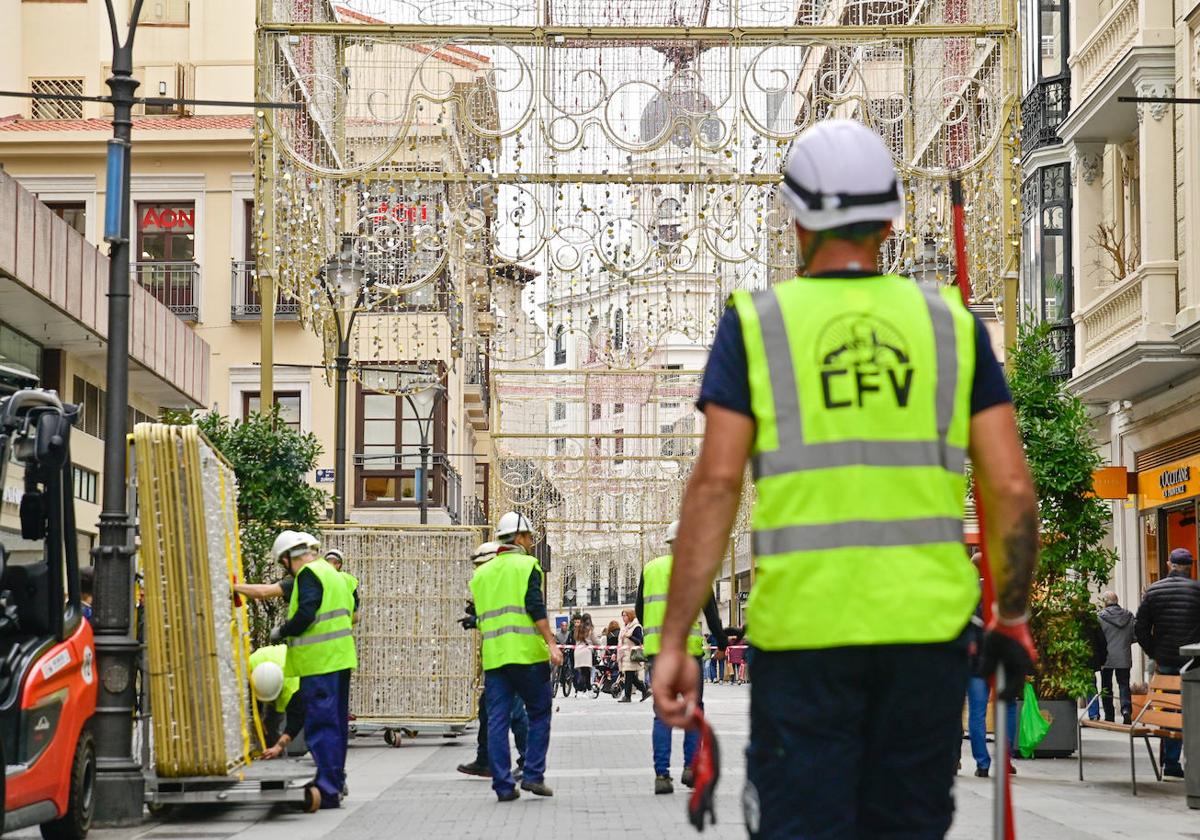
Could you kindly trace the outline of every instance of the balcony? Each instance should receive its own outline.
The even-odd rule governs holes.
[[[1022,101],[1022,117],[1021,146],[1022,154],[1028,154],[1042,147],[1060,142],[1057,129],[1067,116],[1070,108],[1070,82],[1068,77],[1039,82]]]
[[[489,427],[490,407],[490,360],[483,348],[477,347],[467,350],[465,361],[464,382],[464,398],[467,415],[472,427],[477,431],[483,431]]]
[[[192,261],[137,261],[130,264],[135,280],[180,319],[186,321],[197,321],[201,296],[199,265]]]
[[[1176,263],[1144,263],[1129,277],[1107,289],[1077,314],[1078,368],[1070,387],[1087,403],[1137,399],[1164,387],[1180,376],[1194,371],[1195,360],[1182,354],[1180,346],[1174,341]]]
[[[386,455],[354,454],[355,506],[362,508],[415,508],[419,506],[417,498],[417,473],[421,458],[415,448]],[[442,510],[450,524],[459,524],[463,513],[461,474],[451,465],[448,456],[441,454],[431,454],[428,458],[428,472],[426,480],[429,511]]]
[[[1137,40],[1139,28],[1139,0],[1118,0],[1092,33],[1075,51],[1069,60],[1076,83],[1078,94],[1077,101],[1082,102],[1118,63]]]
[[[233,261],[231,268],[231,321],[245,321],[260,320],[262,313],[261,299],[259,293],[254,261]],[[298,316],[298,305],[295,301],[283,299],[281,292],[276,299],[275,316],[280,319],[295,320]]]

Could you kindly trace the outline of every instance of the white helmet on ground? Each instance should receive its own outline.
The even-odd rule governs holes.
[[[340,549],[332,548],[326,551],[323,556],[323,559],[340,566],[346,561],[343,553]]]
[[[679,520],[675,520],[669,524],[667,530],[665,540],[666,544],[673,544],[678,535],[679,525]]]
[[[276,662],[262,662],[253,669],[250,678],[251,684],[255,697],[262,702],[272,702],[278,698],[282,690],[284,681],[284,672]]]
[[[790,207],[794,220],[809,231],[820,231],[861,222],[890,222],[902,213],[902,195],[892,155],[879,135],[861,122],[847,119],[819,121],[801,133],[792,144],[786,164],[780,192]]]
[[[478,566],[482,565],[495,557],[501,547],[501,543],[494,541],[489,541],[483,543],[476,548],[472,555],[472,561],[474,565]]]
[[[506,540],[520,533],[532,533],[533,529],[529,521],[524,515],[517,512],[508,512],[501,517],[497,525],[495,534],[498,539]]]

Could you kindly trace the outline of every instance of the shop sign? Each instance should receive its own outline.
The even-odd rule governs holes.
[[[1142,471],[1138,476],[1139,503],[1141,508],[1152,508],[1194,496],[1200,495],[1200,456],[1182,461],[1174,462],[1158,469]]]
[[[195,206],[173,207],[169,206],[150,206],[146,207],[139,221],[139,228],[143,233],[152,232],[174,231],[183,233],[194,231],[195,211]]]
[[[1097,498],[1113,500],[1125,500],[1136,488],[1131,491],[1128,470],[1124,467],[1104,467],[1093,471],[1093,493]]]
[[[423,223],[430,221],[431,211],[429,205],[423,201],[411,202],[407,201],[389,202],[385,201],[380,203],[375,217],[388,218],[396,222]]]

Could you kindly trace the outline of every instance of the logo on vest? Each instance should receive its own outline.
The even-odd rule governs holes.
[[[910,397],[914,372],[909,351],[901,332],[873,315],[853,314],[839,317],[827,325],[821,334],[817,344],[823,399],[826,410],[861,407],[868,403],[880,400],[890,401],[900,408],[906,408]]]

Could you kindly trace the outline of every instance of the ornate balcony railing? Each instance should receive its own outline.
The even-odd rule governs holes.
[[[1106,15],[1073,53],[1069,61],[1077,82],[1080,102],[1093,90],[1116,65],[1137,40],[1139,25],[1139,0],[1117,0]]]
[[[231,269],[231,319],[235,321],[260,320],[262,313],[261,299],[259,294],[254,261],[233,261]],[[296,302],[283,299],[281,295],[277,295],[275,310],[276,317],[282,319],[295,319],[298,315],[298,306]]]
[[[1068,319],[1050,326],[1047,339],[1056,359],[1056,364],[1050,375],[1057,379],[1067,379],[1071,377],[1075,362],[1075,328],[1072,320]]]
[[[1057,79],[1039,82],[1022,101],[1022,116],[1021,147],[1024,154],[1060,141],[1056,130],[1068,115],[1070,106],[1070,81],[1069,76]]]
[[[1121,282],[1112,286],[1082,313],[1082,362],[1085,368],[1103,360],[1132,340],[1143,320],[1143,291],[1142,272],[1139,270]]]
[[[465,359],[465,385],[479,387],[481,400],[486,414],[490,414],[490,391],[489,374],[490,363],[488,355],[483,348],[478,346],[473,349],[468,348]]]
[[[198,321],[200,294],[200,268],[194,261],[136,261],[131,264],[132,272],[137,282],[183,321]]]

